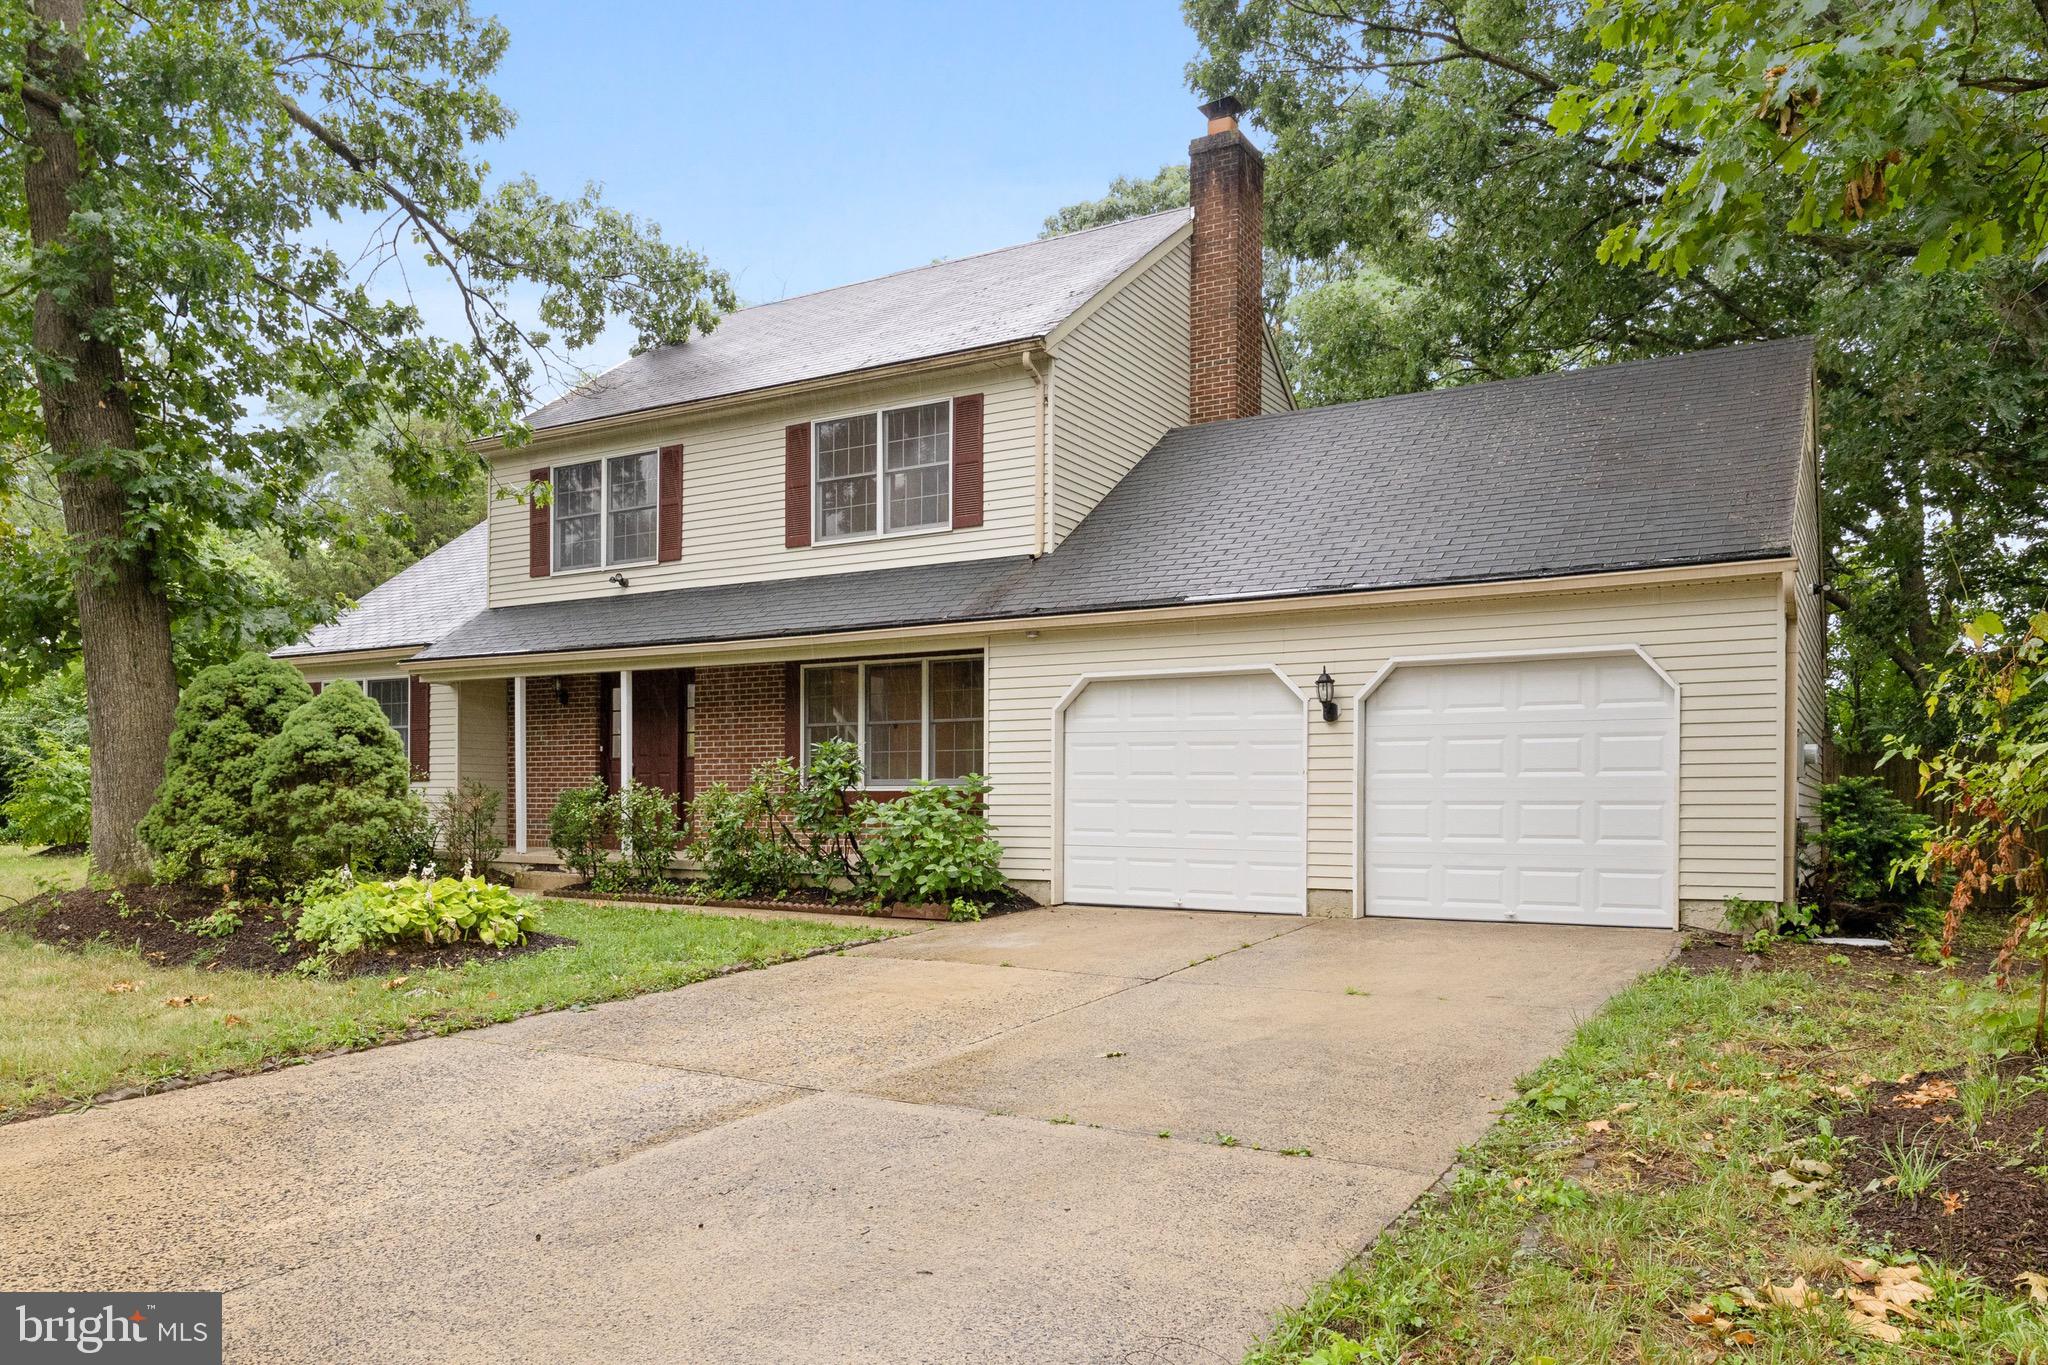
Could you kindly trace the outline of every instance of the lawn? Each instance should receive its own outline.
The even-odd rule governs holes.
[[[1851,1205],[1899,1197],[1888,1155],[1835,1135],[1876,1117],[1926,1119],[1947,1136],[1983,1120],[1967,1103],[1987,1071],[2017,1078],[2001,1092],[2014,1099],[2041,1083],[2027,1061],[1961,1074],[1963,1101],[1913,1109],[1926,1071],[1964,1064],[1987,1040],[1952,972],[1814,947],[1779,947],[1758,971],[1669,968],[1639,982],[1581,1028],[1565,1052],[1525,1080],[1521,1099],[1440,1189],[1286,1319],[1251,1361],[1472,1363],[1913,1360],[2048,1361],[2048,1312],[2005,1267],[1980,1278],[1928,1258],[1917,1270],[1883,1270],[1915,1259],[1851,1220]],[[1884,1313],[1884,1329],[1852,1321],[1841,1293],[1868,1294],[1888,1283],[1907,1283],[1909,1314]],[[1968,1207],[1953,1170],[1934,1166],[1914,1206],[1934,1225]],[[2048,1179],[2042,1134],[2031,1122],[2001,1178]],[[2039,1251],[2032,1271],[2048,1272],[2048,1239],[2027,1239],[2020,1254]]]
[[[582,1005],[691,984],[736,966],[764,966],[823,948],[888,936],[881,926],[770,919],[557,901],[545,904],[543,927],[574,944],[502,960],[381,977],[323,980],[229,969],[154,965],[132,950],[96,947],[75,951],[40,943],[10,928],[0,933],[0,1121],[50,1111],[112,1091],[171,1079],[253,1070],[271,1061],[431,1033],[455,1032],[541,1010]],[[84,874],[81,859],[47,859],[0,846],[0,907],[35,893],[46,883],[76,886]]]

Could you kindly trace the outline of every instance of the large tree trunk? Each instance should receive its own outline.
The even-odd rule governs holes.
[[[73,195],[86,176],[77,142],[53,105],[78,92],[82,57],[74,50],[35,45],[29,52],[25,114],[36,151],[27,161],[25,185],[31,241],[38,250],[64,246],[89,262],[86,286],[64,302],[45,290],[34,299],[33,340],[46,359],[38,374],[40,398],[68,530],[79,558],[73,583],[79,612],[87,693],[92,790],[91,848],[96,868],[122,881],[145,875],[148,859],[136,832],[162,778],[177,691],[167,595],[151,573],[147,545],[129,544],[126,489],[103,469],[102,455],[136,448],[136,423],[119,348],[94,332],[94,319],[115,303],[111,267],[99,242],[77,238],[72,229]],[[84,0],[31,0],[39,19],[74,32],[82,25]]]

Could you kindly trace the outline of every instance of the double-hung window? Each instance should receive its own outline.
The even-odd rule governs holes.
[[[644,452],[555,466],[552,475],[553,517],[553,570],[559,572],[649,561],[657,557],[657,526],[658,469],[656,452]]]
[[[410,682],[404,678],[373,678],[364,680],[362,687],[369,699],[376,703],[396,732],[400,744],[410,762],[411,723],[410,710]]]
[[[857,744],[867,787],[892,789],[919,780],[953,782],[983,770],[983,660],[976,656],[818,665],[804,669],[803,704],[804,752],[806,759],[817,743],[836,738]]]
[[[814,539],[822,541],[946,528],[951,525],[951,402],[941,402],[882,410],[816,422],[813,427]]]

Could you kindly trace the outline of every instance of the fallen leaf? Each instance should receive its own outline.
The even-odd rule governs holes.
[[[1588,1133],[1597,1134],[1603,1134],[1609,1132],[1611,1128],[1610,1122],[1605,1119],[1597,1119],[1586,1122],[1585,1129]]]
[[[1800,1275],[1788,1286],[1776,1286],[1766,1282],[1762,1287],[1763,1296],[1779,1306],[1796,1309],[1808,1308],[1818,1301],[1819,1295],[1809,1287],[1804,1277]]]
[[[1728,1334],[1727,1339],[1730,1344],[1740,1346],[1747,1346],[1754,1345],[1757,1339],[1754,1333],[1746,1329],[1741,1329]]]
[[[1852,1312],[1846,1316],[1851,1329],[1869,1337],[1892,1344],[1899,1344],[1904,1337],[1900,1329],[1883,1319]]]
[[[1624,1115],[1638,1108],[1638,1102],[1630,1101],[1616,1104],[1611,1112],[1616,1115]]]
[[[1892,1103],[1899,1107],[1920,1108],[1956,1099],[1957,1091],[1954,1083],[1940,1078],[1934,1078],[1926,1081],[1911,1091],[1893,1098]],[[1901,1078],[1901,1085],[1912,1077]]]
[[[224,1027],[236,1027],[243,1026],[246,1022],[238,1015],[229,1012],[223,1016],[221,1022]]]
[[[185,995],[168,997],[163,1002],[166,1007],[175,1008],[184,1008],[204,1004],[211,999],[210,995]]]
[[[1941,1198],[1944,1216],[1953,1216],[1959,1212],[1968,1199],[1968,1193],[1964,1191],[1957,1192],[1943,1191]]]
[[[2013,1283],[2026,1289],[2031,1300],[2038,1303],[2048,1303],[2048,1276],[2037,1272],[2024,1272],[2014,1277]]]
[[[112,983],[104,988],[104,993],[111,994],[132,993],[138,989],[140,983],[130,980],[120,980]]]
[[[406,984],[409,980],[409,975],[399,975],[384,981],[383,988],[388,991],[394,990]]]

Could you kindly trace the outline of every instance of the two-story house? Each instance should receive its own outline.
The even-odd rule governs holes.
[[[1795,819],[1817,784],[1823,673],[1811,347],[1796,340],[1296,412],[1261,315],[1262,162],[1224,100],[1191,148],[1193,206],[738,311],[705,337],[638,356],[531,415],[532,444],[490,455],[495,490],[549,484],[551,499],[493,498],[487,523],[401,574],[286,654],[313,679],[360,678],[394,720],[430,793],[474,777],[503,791],[509,863],[551,865],[548,812],[566,787],[626,773],[683,797],[831,736],[858,743],[873,790],[984,773],[1009,877],[1035,899],[1102,904],[1667,926],[1730,895],[1778,901],[1791,894]]]

